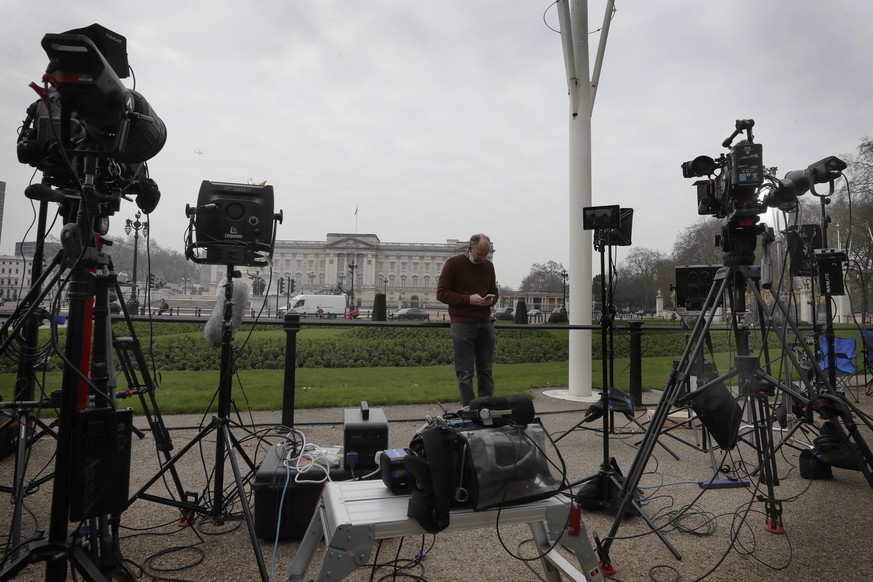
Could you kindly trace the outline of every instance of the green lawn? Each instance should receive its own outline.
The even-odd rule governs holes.
[[[356,406],[363,399],[374,405],[384,405],[441,401],[458,402],[458,395],[453,366],[430,366],[426,367],[374,368],[306,368],[296,370],[295,408]],[[156,397],[162,413],[181,413],[202,412],[216,394],[220,381],[218,371],[171,371],[160,373]],[[568,383],[568,362],[495,365],[496,393],[503,395],[522,393],[533,388],[566,387]],[[236,405],[242,409],[265,410],[281,409],[283,401],[284,370],[242,370],[234,379],[232,393]],[[643,367],[643,389],[662,388],[673,358],[646,358]],[[628,390],[628,359],[616,359],[614,365],[617,387]],[[592,362],[592,385],[595,390],[602,387],[602,369],[600,360]],[[14,378],[12,374],[0,374],[0,394],[7,398]],[[56,372],[47,375],[45,381],[48,390],[58,389],[63,375]],[[139,410],[139,404],[133,399],[135,409]]]
[[[296,370],[295,408],[356,406],[363,399],[374,405],[459,401],[454,371],[452,365],[400,365],[396,367],[301,367]],[[209,368],[203,370],[159,371],[156,397],[163,413],[203,412],[215,396],[220,382],[218,370]],[[564,361],[495,364],[496,393],[503,395],[521,393],[536,388],[568,386],[568,363]],[[241,369],[233,381],[233,398],[238,409],[273,410],[282,409],[285,372],[281,369]],[[642,363],[642,390],[662,389],[674,360],[680,357],[684,342],[679,334],[655,333],[646,336],[644,348],[650,350]],[[195,325],[172,325],[165,323],[153,326],[155,345],[175,337],[180,357],[192,359],[197,351],[203,352],[202,331]],[[334,351],[349,331],[345,326],[305,328],[297,337],[322,345],[325,352]],[[629,358],[616,356],[614,363],[615,387],[629,391]],[[10,401],[15,378],[13,373],[0,373],[0,398]],[[601,359],[594,357],[591,367],[592,386],[596,391],[604,386]],[[61,386],[62,375],[59,370],[39,378],[48,394]],[[256,331],[255,336],[273,339],[275,344],[282,346],[286,334],[278,328]],[[732,354],[720,351],[714,355],[719,371],[727,368]],[[567,329],[555,328],[547,333],[566,341]],[[149,352],[151,344],[144,328],[139,334],[145,351]],[[851,329],[837,331],[840,336],[852,335]],[[769,355],[775,359],[780,353],[775,348]],[[124,377],[119,377],[119,386],[126,387]],[[284,361],[280,347],[278,362]],[[720,350],[729,349],[722,343]]]

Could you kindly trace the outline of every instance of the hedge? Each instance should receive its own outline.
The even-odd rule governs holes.
[[[296,365],[300,368],[336,368],[452,365],[454,357],[450,331],[447,327],[366,327],[344,329],[339,333],[322,334],[314,339],[299,334],[297,344]],[[160,323],[152,326],[153,334],[149,335],[149,324],[137,321],[136,329],[150,366],[158,370],[215,370],[220,368],[220,349],[211,347],[202,339],[202,325]],[[495,362],[499,364],[562,361],[568,360],[567,331],[535,329],[502,329],[497,326]],[[257,331],[266,331],[249,336],[246,328],[237,334],[236,357],[235,362],[237,369],[285,369],[285,335],[274,327],[258,326]],[[681,356],[685,346],[686,333],[649,333],[642,336],[643,357]],[[615,331],[613,345],[613,357],[627,357],[629,353],[628,333]],[[716,331],[712,335],[713,351],[730,352],[733,337],[726,333]],[[17,368],[17,349],[10,349],[0,361],[0,372],[14,372]],[[592,340],[592,358],[601,359],[601,338],[596,331]],[[52,355],[45,364],[47,370],[60,370],[62,365],[59,355]],[[50,354],[48,334],[40,335],[43,353]],[[130,335],[124,324],[115,324],[116,335]],[[760,336],[751,335],[750,342],[753,349],[760,345]],[[64,345],[64,334],[59,334],[58,345]]]

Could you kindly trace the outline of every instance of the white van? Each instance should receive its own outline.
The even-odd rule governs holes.
[[[290,309],[297,313],[302,317],[312,316],[313,317],[319,316],[332,319],[344,316],[347,301],[345,295],[324,295],[302,294],[292,298],[287,306],[279,310],[280,316]]]

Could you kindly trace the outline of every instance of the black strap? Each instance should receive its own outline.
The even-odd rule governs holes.
[[[417,485],[409,502],[407,515],[415,519],[428,533],[436,533],[448,528],[450,516],[450,487],[448,457],[442,434],[438,426],[422,430],[421,435],[425,457],[407,456],[405,462],[406,467],[417,481]]]

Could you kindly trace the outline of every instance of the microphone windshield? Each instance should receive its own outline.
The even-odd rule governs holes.
[[[208,344],[212,347],[222,346],[225,302],[225,286],[219,287],[217,301],[209,318],[204,327],[204,336]],[[236,280],[232,282],[233,287],[232,294],[231,335],[231,339],[241,325],[245,309],[249,299],[249,288],[247,284],[241,281]]]
[[[478,411],[486,409],[490,411],[509,410],[511,419],[515,424],[524,425],[528,424],[535,419],[535,411],[532,400],[524,394],[502,397],[496,396],[480,397],[471,401],[468,406],[470,411]]]

